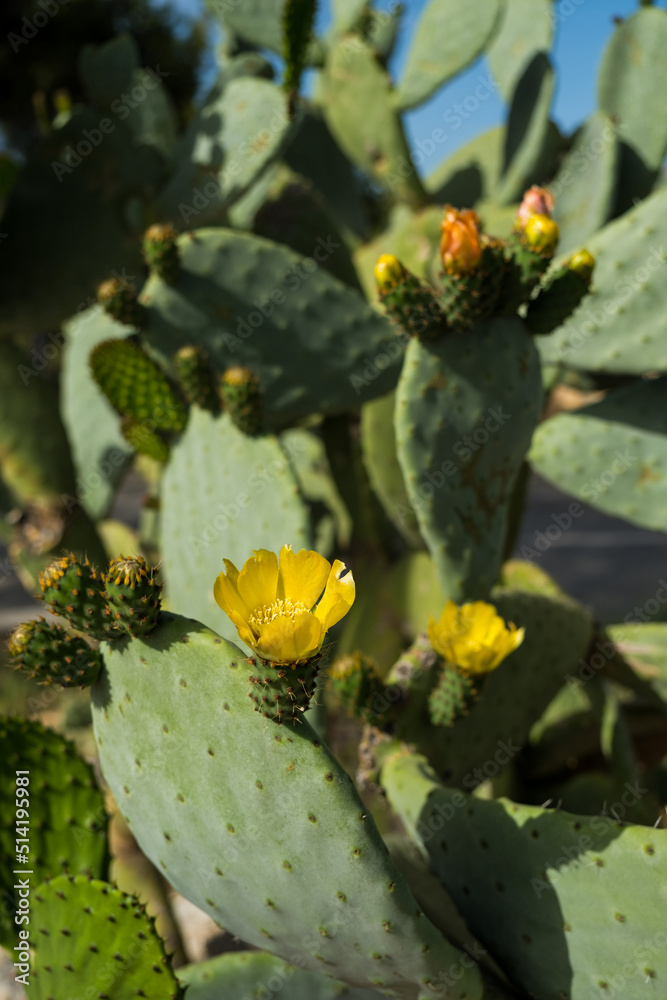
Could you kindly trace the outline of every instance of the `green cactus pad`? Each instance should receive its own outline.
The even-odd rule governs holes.
[[[21,669],[42,684],[58,683],[64,687],[89,686],[96,680],[101,668],[101,660],[98,654],[83,637],[69,635],[63,627],[41,620],[21,624],[12,634],[9,645],[10,659],[15,669]]]
[[[218,413],[220,406],[214,378],[207,352],[202,346],[185,345],[176,351],[172,359],[173,368],[183,394],[189,404],[196,403],[200,408],[208,410],[213,413]]]
[[[482,801],[441,786],[422,758],[403,753],[388,760],[381,777],[392,804],[427,851],[432,866],[455,901],[472,932],[478,936],[517,987],[542,1000],[597,1000],[621,989],[624,1000],[645,1000],[648,990],[667,978],[667,957],[664,915],[667,880],[667,831],[618,823],[606,817],[591,817],[520,805],[505,799]]]
[[[408,52],[406,64],[395,95],[396,105],[402,111],[417,107],[478,57],[482,53],[497,30],[503,10],[502,0],[474,0],[463,5],[454,0],[432,0],[423,10]]]
[[[539,718],[563,684],[567,675],[577,669],[578,662],[586,653],[592,633],[591,616],[574,602],[499,588],[493,592],[490,599],[505,620],[525,629],[524,642],[487,677],[478,699],[464,718],[460,718],[452,728],[433,730],[426,725],[426,706],[417,720],[417,730],[405,737],[417,742],[419,749],[427,754],[447,782],[470,789],[490,777],[495,777],[526,743],[534,721]]]
[[[229,558],[240,568],[256,547],[278,552],[284,544],[291,544],[295,550],[311,547],[308,510],[300,498],[291,463],[301,450],[298,442],[290,452],[282,449],[278,439],[270,436],[251,439],[235,428],[226,414],[217,417],[193,407],[187,430],[173,451],[162,482],[162,505],[160,523],[163,569],[169,606],[204,621],[230,639],[237,639],[236,629],[213,599],[213,582],[223,568],[222,558]],[[197,482],[197,490],[190,489],[192,481]]]
[[[542,392],[538,357],[531,337],[520,319],[506,318],[484,322],[464,336],[446,336],[429,346],[413,339],[408,347],[396,397],[395,421],[399,461],[423,537],[435,561],[444,596],[458,601],[485,598],[499,575],[512,490],[540,412]]]
[[[331,974],[355,986],[383,989],[407,999],[433,995],[427,987],[456,959],[456,952],[420,912],[392,862],[348,775],[315,736],[305,720],[295,728],[277,727],[252,710],[246,685],[250,666],[239,649],[190,620],[166,615],[148,639],[103,648],[106,670],[93,690],[93,718],[102,769],[138,843],[173,885],[231,932],[309,970]],[[454,987],[451,997],[479,1000],[482,992],[477,970],[472,968]],[[272,816],[270,825],[258,825],[258,816]]]
[[[505,100],[510,102],[516,86],[524,71],[538,52],[549,52],[553,33],[554,19],[551,0],[505,0],[505,9],[501,24],[487,52],[487,57],[493,80]]]
[[[29,942],[34,950],[34,964],[30,972],[30,996],[36,1000],[69,996],[73,991],[94,990],[89,996],[119,1000],[134,1000],[139,997],[167,1000],[182,1000],[185,994],[176,979],[163,944],[155,929],[154,923],[136,897],[125,894],[108,883],[87,878],[62,875],[38,887],[33,894]]]
[[[324,112],[329,128],[344,152],[359,168],[376,177],[383,187],[414,207],[426,201],[417,173],[412,164],[408,145],[403,129],[400,116],[394,105],[390,78],[380,64],[372,48],[357,35],[349,34],[338,38],[329,50],[323,77]],[[358,101],[361,91],[364,95],[363,105]]]
[[[65,325],[66,340],[63,352],[60,392],[60,410],[67,434],[76,471],[77,488],[75,498],[94,519],[107,516],[114,499],[116,488],[126,471],[133,454],[120,430],[117,415],[91,375],[89,363],[90,352],[101,342],[115,337],[124,338],[127,334],[127,329],[110,318],[100,307],[96,307],[76,316]]]
[[[564,364],[570,367],[596,371],[641,374],[647,371],[667,371],[667,348],[664,333],[664,267],[667,260],[663,236],[667,233],[667,190],[661,189],[619,218],[607,225],[587,242],[587,248],[595,258],[596,265],[590,294],[574,312],[567,323],[538,344],[544,364]]]
[[[185,408],[161,370],[138,344],[131,340],[112,339],[98,344],[90,354],[90,368],[97,383],[119,414],[146,421],[159,429],[181,431],[185,425],[187,417]]]
[[[377,711],[374,707],[374,701],[384,690],[385,686],[381,679],[377,665],[372,658],[356,651],[354,654],[337,658],[329,669],[329,683],[335,699],[347,710],[349,714],[373,725],[377,723]]]
[[[177,279],[180,268],[180,261],[177,243],[177,232],[171,224],[155,224],[145,232],[142,243],[142,249],[145,260],[151,271],[155,271],[165,282],[172,283]]]
[[[170,448],[166,441],[154,430],[147,426],[146,421],[130,416],[126,416],[121,419],[120,428],[124,441],[128,444],[139,454],[144,455],[161,463],[165,463],[169,460]]]
[[[602,112],[596,112],[583,126],[550,187],[555,197],[555,203],[553,215],[560,228],[559,252],[566,252],[578,249],[613,216],[616,195],[619,160],[619,127],[610,117]]]
[[[667,44],[667,12],[648,6],[619,23],[605,50],[598,79],[598,96],[600,108],[619,124],[621,151],[618,206],[615,215],[625,211],[638,199],[648,195],[658,174],[667,150],[667,115],[663,107],[654,101],[654,95],[667,87],[667,71],[662,55]]]
[[[566,491],[608,514],[621,517],[647,528],[658,530],[667,530],[667,514],[664,503],[664,484],[667,473],[667,377],[643,381],[609,392],[604,399],[571,413],[562,413],[544,422],[537,430],[530,453],[530,460],[535,469]]]
[[[285,0],[250,0],[239,5],[228,5],[215,11],[221,18],[225,26],[245,41],[255,46],[269,49],[279,55],[284,55],[284,16]],[[320,42],[314,39],[307,58],[321,64],[322,54],[322,47]]]
[[[426,186],[436,202],[474,208],[479,201],[490,197],[494,189],[501,170],[503,158],[504,128],[498,127],[484,132],[458,150],[435,169],[426,182]]]
[[[220,373],[232,364],[251,368],[259,377],[263,395],[265,416],[270,425],[285,423],[314,412],[339,412],[390,390],[396,382],[398,368],[395,353],[384,353],[395,338],[387,320],[375,312],[358,294],[318,267],[314,258],[305,260],[286,248],[251,235],[220,229],[205,229],[179,237],[183,272],[174,286],[167,286],[153,276],[146,285],[141,299],[148,308],[150,329],[147,335],[154,350],[170,356],[182,345],[183,329],[188,330],[188,343],[201,345],[208,351],[213,367]],[[313,251],[318,257],[337,250],[323,239]]]
[[[178,979],[187,989],[187,1000],[219,1000],[224,996],[225,1000],[242,1000],[254,994],[260,984],[264,984],[274,1000],[379,1000],[380,994],[374,991],[356,990],[318,974],[291,965],[265,952],[248,951],[221,955],[203,962],[178,969]]]
[[[430,719],[434,725],[447,727],[451,726],[461,717],[468,714],[468,710],[477,698],[476,679],[456,669],[444,664],[437,682],[430,693],[428,702]]]
[[[326,557],[333,553],[348,548],[353,527],[352,519],[339,491],[322,438],[315,433],[304,428],[291,428],[280,435],[281,446],[284,452],[294,458],[291,465],[301,496],[307,505],[310,519],[313,548]]]
[[[565,265],[554,270],[545,281],[537,296],[529,302],[525,317],[525,322],[533,334],[547,334],[566,321],[588,292],[591,283]]]
[[[250,69],[264,74],[266,63],[251,65],[246,56],[232,61],[227,73],[223,72],[199,112],[191,122],[180,146],[171,178],[160,194],[157,205],[161,217],[170,219],[189,229],[218,223],[224,218],[225,210],[243,195],[280,154],[289,136],[290,124],[286,95],[280,88],[268,80],[246,75]]]
[[[159,618],[161,607],[161,586],[155,579],[155,569],[150,567],[142,557],[126,558],[122,556],[111,561],[103,576],[105,596],[108,602],[110,616],[119,631],[135,636],[146,636],[153,630]]]
[[[415,548],[421,548],[423,544],[413,507],[410,502],[397,456],[394,423],[395,393],[390,394],[365,404],[361,411],[361,444],[364,463],[374,492],[388,516],[408,543]]]
[[[538,51],[527,65],[517,83],[513,93],[506,133],[503,168],[494,197],[502,205],[520,200],[523,193],[532,183],[541,181],[549,174],[557,159],[558,146],[557,131],[550,121],[549,114],[553,97],[555,81],[554,72],[547,55]]]
[[[548,269],[553,257],[553,253],[536,251],[528,245],[524,235],[513,231],[507,242],[505,253],[505,271],[503,283],[499,294],[498,309],[501,314],[512,315],[523,304],[528,301]]]
[[[107,820],[103,796],[97,785],[92,767],[79,756],[73,744],[38,723],[14,718],[1,718],[0,723],[0,757],[5,765],[0,773],[0,885],[2,889],[0,912],[0,941],[11,949],[20,926],[14,923],[14,914],[18,900],[12,888],[20,878],[27,878],[32,889],[31,908],[35,905],[34,890],[45,878],[57,876],[64,872],[106,878],[108,859],[106,831]],[[18,861],[16,838],[23,836],[21,818],[17,813],[16,787],[28,788],[28,852],[21,850],[20,857],[27,855],[29,862],[24,865]],[[17,771],[28,771],[29,785],[17,786]],[[13,870],[30,869],[30,875],[17,876]]]
[[[40,573],[39,580],[44,600],[50,611],[65,618],[73,628],[87,633],[98,639],[104,638],[114,631],[114,625],[109,612],[103,590],[103,583],[97,570],[86,560],[79,562],[71,552],[55,560]]]
[[[262,410],[261,401],[262,397],[259,380],[252,370],[238,366],[227,369],[220,379],[220,395],[224,408],[235,427],[244,434],[255,437],[260,431],[262,426]]]

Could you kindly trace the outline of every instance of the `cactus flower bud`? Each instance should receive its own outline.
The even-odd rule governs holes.
[[[517,213],[515,225],[517,229],[523,230],[530,217],[534,215],[542,215],[550,218],[552,214],[554,206],[554,198],[552,193],[546,188],[534,185],[524,193],[523,199]]]
[[[588,250],[583,249],[572,256],[567,263],[567,268],[576,273],[586,282],[590,281],[595,265],[595,258]]]
[[[479,221],[476,213],[471,210],[459,211],[448,205],[445,209],[445,215],[441,225],[442,233],[440,251],[443,266],[446,272],[452,274],[463,274],[474,270],[480,261],[482,250],[480,242]]]
[[[537,253],[550,256],[554,253],[559,237],[559,228],[557,223],[546,215],[536,214],[530,217],[525,224],[524,233],[528,247]]]
[[[157,223],[149,227],[143,237],[142,249],[144,258],[150,269],[167,283],[171,284],[176,281],[180,272],[180,257],[177,239],[177,233],[173,225]]]
[[[374,269],[374,274],[378,287],[382,292],[391,289],[404,280],[406,273],[405,269],[397,257],[391,254],[385,254],[379,257]]]
[[[235,366],[226,370],[220,379],[220,395],[222,404],[236,427],[244,433],[251,436],[258,434],[261,426],[261,393],[259,379],[250,369],[240,366]]]

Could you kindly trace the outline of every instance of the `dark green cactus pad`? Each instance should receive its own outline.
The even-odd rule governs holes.
[[[131,416],[126,416],[121,419],[120,428],[123,439],[138,453],[153,459],[158,462],[165,463],[169,460],[170,448],[166,441],[154,430],[149,427],[145,421]]]
[[[13,921],[18,899],[13,888],[19,879],[28,879],[32,889],[31,908],[35,905],[34,888],[47,878],[66,872],[100,878],[106,878],[108,862],[106,829],[107,819],[103,796],[97,785],[92,767],[79,756],[73,744],[38,723],[14,718],[1,718],[0,723],[0,757],[5,765],[0,772],[0,885],[2,889],[0,912],[0,941],[11,949],[21,926]],[[24,836],[23,817],[17,813],[16,787],[27,787],[29,794],[26,799],[29,815],[27,836],[29,851],[18,854],[16,838]],[[17,771],[28,771],[29,785],[17,786]],[[15,869],[31,870],[28,876],[15,875]],[[29,863],[23,864],[16,859],[27,855]],[[33,942],[31,911],[31,923],[22,925],[30,929]]]
[[[385,685],[372,658],[362,653],[357,652],[350,655],[338,658],[332,665],[328,672],[329,683],[335,700],[345,708],[349,714],[375,726],[378,721],[378,709],[375,701],[384,691]]]
[[[408,496],[402,471],[398,461],[394,423],[395,393],[390,394],[367,403],[361,409],[361,445],[364,464],[373,490],[389,518],[412,548],[423,547],[415,513]]]
[[[254,711],[248,695],[248,665],[241,650],[190,620],[166,614],[149,638],[103,647],[105,669],[92,694],[94,728],[104,774],[140,846],[175,887],[232,933],[314,972],[328,973],[358,987],[385,989],[408,1000],[435,996],[428,988],[459,954],[420,912],[345,771],[315,735],[304,718],[297,727],[277,727]],[[480,1000],[482,992],[477,969],[470,969],[452,990],[452,997]],[[272,817],[269,825],[258,822],[258,816]]]
[[[258,712],[264,717],[280,724],[295,725],[301,723],[301,716],[308,708],[315,692],[320,663],[320,658],[318,657],[296,666],[286,665],[279,666],[251,657],[248,680],[250,685],[249,696]]]
[[[134,1000],[139,996],[157,1000],[181,1000],[186,995],[176,978],[162,941],[155,930],[154,919],[148,917],[143,906],[136,897],[123,893],[105,881],[62,875],[37,887],[33,895],[29,941],[34,950],[34,961],[30,975],[30,997],[39,1000],[68,996],[74,991],[87,990],[92,1000]]]
[[[631,16],[619,21],[603,55],[598,82],[599,107],[618,123],[621,149],[618,201],[615,214],[620,214],[649,193],[659,173],[667,148],[667,114],[662,106],[655,106],[654,95],[667,87],[667,73],[662,55],[667,44],[667,13],[655,7],[645,5]]]
[[[127,558],[122,556],[111,560],[108,568],[103,575],[105,596],[108,603],[110,617],[119,631],[135,636],[146,636],[153,630],[159,618],[161,607],[161,586],[155,579],[155,569],[150,567],[142,556]]]
[[[619,161],[619,137],[622,131],[613,119],[599,110],[584,124],[550,187],[555,197],[553,216],[560,228],[559,252],[570,252],[581,247],[613,216],[617,189]]]
[[[470,789],[490,777],[495,777],[516,755],[527,741],[533,724],[542,714],[586,653],[593,631],[590,614],[572,601],[499,588],[493,592],[490,599],[504,620],[526,629],[523,643],[485,679],[483,689],[465,717],[459,718],[454,727],[433,729],[427,726],[427,714],[424,710],[416,719],[413,732],[406,733],[406,739],[417,744],[448,783]]]
[[[184,345],[174,355],[172,359],[172,366],[184,397],[189,404],[195,403],[201,408],[217,414],[221,407],[216,388],[215,381],[208,354],[202,346]]]
[[[667,528],[667,513],[664,502],[664,486],[667,467],[667,378],[643,380],[610,392],[601,400],[571,413],[562,413],[544,422],[536,431],[529,459],[536,470],[564,490],[599,509],[650,529],[663,530]]]
[[[591,283],[567,266],[562,266],[549,275],[535,298],[530,301],[524,320],[533,334],[548,334],[566,321],[588,292]]]
[[[155,271],[166,283],[172,283],[177,279],[180,268],[180,259],[177,241],[177,232],[173,225],[157,223],[150,227],[144,234],[142,245],[143,256],[151,271]]]
[[[502,166],[504,134],[504,127],[497,127],[484,132],[465,144],[442,163],[431,173],[426,182],[426,186],[435,201],[440,204],[450,204],[475,208],[478,202],[490,198]]]
[[[329,127],[341,148],[358,167],[372,176],[388,191],[415,207],[423,204],[426,200],[417,172],[410,168],[410,152],[388,74],[381,65],[372,47],[356,34],[350,33],[338,37],[329,49],[322,79],[323,110]],[[359,100],[359,93],[364,93],[363,107]]]
[[[87,560],[79,561],[70,553],[55,560],[40,573],[39,581],[45,603],[52,612],[65,618],[73,628],[87,633],[98,639],[104,638],[114,631],[114,625],[109,613],[103,590],[104,584],[97,570]]]
[[[596,263],[591,291],[565,324],[538,344],[544,364],[560,364],[579,369],[642,375],[645,371],[667,371],[667,349],[664,334],[664,266],[667,259],[663,235],[667,232],[667,189],[660,190],[606,226],[587,242],[587,248],[594,257]]]
[[[431,0],[422,13],[409,49],[405,68],[397,87],[396,103],[401,112],[416,107],[437,91],[443,85],[477,58],[484,50],[494,35],[502,19],[503,5],[499,0],[474,0],[464,5],[454,0]]]
[[[458,275],[443,272],[440,277],[439,300],[447,321],[453,332],[457,333],[470,330],[478,323],[488,318],[494,313],[507,268],[503,245],[498,241],[494,241],[483,247],[482,254],[477,267],[469,273]]]
[[[41,619],[22,624],[12,633],[9,646],[10,660],[14,668],[25,672],[39,683],[47,685],[55,682],[65,687],[83,687],[91,685],[96,680],[101,668],[100,656],[83,637],[70,635],[60,626]]]
[[[459,908],[466,921],[507,974],[511,982],[539,1000],[598,1000],[621,990],[624,1000],[645,1000],[648,990],[667,978],[667,957],[665,924],[667,873],[667,830],[628,825],[600,816],[589,817],[517,804],[505,799],[483,801],[441,786],[423,759],[403,752],[387,762],[381,778],[393,806],[428,853],[431,864]]]
[[[547,54],[543,51],[536,53],[526,66],[517,82],[511,101],[506,131],[503,170],[498,182],[494,200],[502,204],[519,201],[523,193],[532,183],[541,181],[546,176],[550,176],[557,162],[560,143],[559,133],[549,117],[555,87],[555,74]]]
[[[216,417],[193,406],[187,429],[172,451],[161,485],[160,546],[164,561],[162,568],[169,606],[196,617],[228,638],[237,641],[237,630],[213,599],[213,582],[223,568],[222,557],[228,558],[240,568],[256,547],[278,552],[285,543],[295,549],[312,548],[311,528],[308,508],[300,497],[293,462],[304,452],[299,442],[283,448],[278,438],[269,435],[251,438],[239,431],[225,414]]]
[[[140,329],[144,324],[144,311],[138,300],[137,290],[134,282],[124,278],[112,278],[103,282],[97,289],[97,300],[104,310],[110,317],[123,325]]]
[[[188,342],[206,348],[215,371],[222,372],[232,364],[250,368],[258,377],[262,386],[264,411],[269,426],[280,426],[314,412],[340,412],[392,389],[398,374],[398,357],[387,349],[394,339],[390,324],[364,301],[361,295],[332,277],[311,258],[302,258],[286,248],[255,236],[220,228],[199,230],[179,236],[182,268],[178,281],[171,287],[152,276],[141,295],[149,313],[148,340],[155,351],[169,357],[183,344],[183,330],[187,330]],[[312,251],[317,258],[336,252],[336,247],[324,237]]]
[[[409,344],[397,392],[395,420],[398,456],[422,535],[434,559],[444,597],[458,601],[484,599],[499,576],[513,488],[540,413],[542,392],[538,355],[525,325],[517,318],[495,319],[479,325],[464,336],[446,336],[427,346],[414,338]]]
[[[113,339],[97,344],[90,356],[90,367],[96,381],[112,405],[121,416],[129,416],[149,422],[155,428],[180,432],[184,428],[187,418],[186,410],[164,374],[140,346],[132,340]]]
[[[224,408],[236,428],[248,436],[254,436],[259,433],[262,425],[262,396],[258,377],[249,369],[236,366],[229,369],[223,374],[220,380],[220,396]]]
[[[531,249],[527,244],[523,234],[513,233],[510,238],[505,253],[505,266],[504,278],[498,300],[499,313],[509,315],[514,314],[520,305],[528,301],[548,269],[554,254],[542,253]]]
[[[224,996],[225,1000],[242,1000],[253,995],[259,984],[265,984],[274,1000],[379,1000],[380,994],[374,991],[357,990],[319,974],[295,967],[265,952],[257,951],[248,951],[221,955],[209,960],[177,969],[179,981],[187,988],[187,1000],[219,1000]]]
[[[316,8],[316,0],[285,0],[283,15],[284,49],[285,67],[284,87],[289,91],[298,91],[301,78],[306,63],[307,51],[313,32],[313,24]]]
[[[478,680],[444,663],[441,672],[436,684],[430,692],[428,703],[430,720],[434,725],[448,727],[453,725],[457,719],[467,714],[470,707],[476,699],[478,692],[477,688]]]
[[[115,321],[98,306],[92,310],[78,314],[65,325],[66,340],[63,351],[60,379],[60,411],[67,433],[79,485],[75,498],[95,520],[107,517],[116,493],[116,488],[124,475],[134,454],[121,433],[117,414],[95,381],[90,370],[89,357],[92,350],[99,343],[114,337],[123,338],[127,335],[127,329]]]
[[[517,83],[526,68],[537,53],[550,51],[554,22],[551,0],[505,0],[505,11],[499,28],[486,54],[494,83],[506,101],[510,101]]]

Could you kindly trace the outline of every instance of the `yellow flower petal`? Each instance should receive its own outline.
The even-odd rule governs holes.
[[[237,569],[225,561],[228,568],[228,574],[221,572],[214,582],[214,597],[219,606],[231,617],[232,613],[236,613],[246,622],[249,616],[249,610],[239,594],[237,589],[235,577],[238,577],[238,571],[234,573],[229,573],[229,566],[234,570]]]
[[[237,629],[239,637],[243,642],[251,648],[255,647],[257,637],[242,616],[233,610],[227,613],[230,619]]]
[[[262,627],[261,634],[254,646],[261,657],[276,663],[287,664],[309,659],[320,651],[324,634],[324,630],[319,620],[311,613],[306,611],[298,614],[293,618],[286,616],[277,617]]]
[[[485,602],[473,602],[459,607],[450,601],[445,606],[439,624],[431,617],[427,629],[429,640],[436,652],[461,671],[473,674],[487,673],[496,668],[523,641],[524,629],[517,630],[513,624],[507,624],[497,612],[494,606]]]
[[[330,565],[326,559],[317,552],[303,549],[296,553],[288,546],[284,546],[281,551],[279,565],[278,597],[287,599],[296,604],[299,603],[309,610],[316,604],[326,585],[330,569]]]
[[[267,550],[262,549],[254,551],[254,556],[246,561],[238,576],[237,584],[239,593],[251,613],[255,610],[272,604],[276,599],[278,576],[278,558],[276,554]]]
[[[314,613],[320,621],[325,632],[340,620],[349,610],[355,600],[355,583],[351,572],[347,572],[346,576],[341,579],[341,575],[347,567],[337,559],[333,564],[330,571],[323,596],[315,609]]]

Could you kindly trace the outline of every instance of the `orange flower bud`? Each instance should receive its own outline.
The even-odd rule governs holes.
[[[480,242],[479,221],[476,213],[471,210],[459,211],[448,205],[445,210],[445,215],[441,226],[442,232],[440,252],[444,270],[452,274],[462,274],[474,270],[480,261],[482,250]]]

